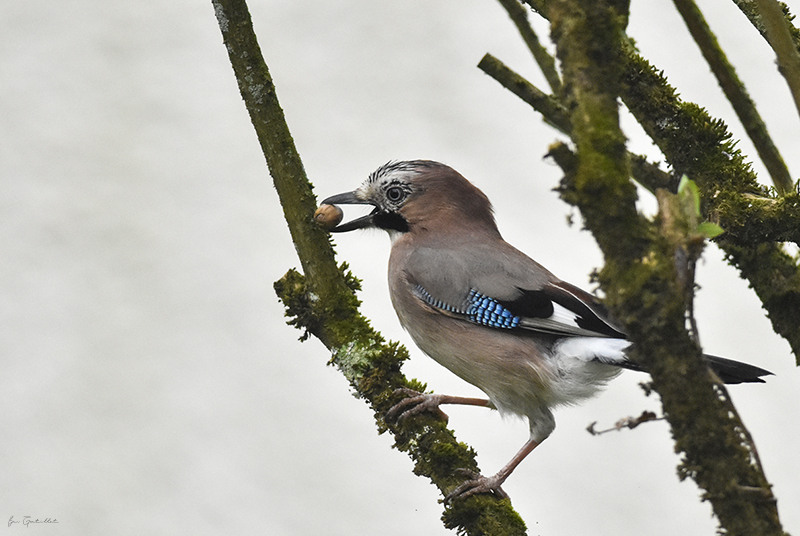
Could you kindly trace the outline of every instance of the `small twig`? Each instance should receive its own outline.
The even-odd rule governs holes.
[[[748,429],[745,426],[737,427],[741,439],[750,453],[753,465],[762,473],[764,473],[763,467],[760,458],[756,445]],[[716,386],[721,396],[724,396],[729,406],[729,409],[737,422],[742,422],[741,418],[737,409],[732,402],[726,389],[723,383],[719,382]]]
[[[645,422],[665,420],[665,417],[659,417],[653,412],[645,410],[637,417],[630,416],[621,419],[616,422],[613,427],[602,430],[596,430],[595,427],[597,421],[591,423],[586,429],[592,435],[601,435],[609,432],[622,430],[624,428],[633,429]]]

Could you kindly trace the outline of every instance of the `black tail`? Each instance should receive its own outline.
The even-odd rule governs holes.
[[[710,367],[724,383],[728,384],[749,383],[765,383],[761,376],[772,375],[772,373],[764,369],[745,363],[729,359],[705,354],[704,356],[707,360]]]
[[[754,383],[765,383],[765,380],[760,377],[774,374],[757,366],[725,358],[704,354],[704,356],[709,366],[725,384]],[[626,359],[625,361],[612,363],[615,365],[631,370],[647,372],[642,366]]]

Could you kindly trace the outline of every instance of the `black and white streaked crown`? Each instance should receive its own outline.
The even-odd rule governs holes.
[[[425,171],[423,170],[442,164],[427,160],[413,160],[411,161],[390,161],[378,168],[369,175],[368,182],[373,183],[377,182],[389,175],[396,173],[410,172],[411,173]]]

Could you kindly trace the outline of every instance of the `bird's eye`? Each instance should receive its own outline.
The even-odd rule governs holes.
[[[405,197],[405,193],[403,189],[394,185],[386,190],[386,196],[388,200],[395,203],[401,201]]]

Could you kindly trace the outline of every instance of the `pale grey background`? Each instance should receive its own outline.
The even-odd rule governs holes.
[[[0,13],[0,444],[0,531],[23,531],[5,522],[25,516],[58,518],[58,526],[29,527],[30,534],[161,534],[378,535],[443,534],[437,491],[412,473],[410,459],[390,448],[391,438],[377,435],[368,409],[354,398],[317,341],[299,344],[270,285],[297,262],[271,182],[235,83],[209,1],[28,0],[6,3]],[[255,25],[305,166],[321,197],[351,189],[388,159],[429,158],[452,164],[491,196],[505,237],[570,282],[589,287],[588,273],[602,262],[590,235],[565,222],[570,209],[552,192],[561,171],[542,158],[548,144],[563,137],[474,66],[488,50],[545,87],[505,12],[491,0],[300,2],[252,0]],[[557,411],[558,429],[511,477],[505,487],[533,534],[713,534],[715,523],[692,482],[678,483],[668,429],[664,422],[594,438],[584,431],[591,421],[607,426],[621,417],[660,407],[636,386],[647,377],[628,371],[590,404]],[[756,363],[777,373],[766,385],[730,389],[756,440],[788,530],[800,532],[798,465],[798,376],[786,343],[773,334],[754,294],[711,246],[699,271],[698,321],[706,350]],[[800,173],[798,119],[769,50],[729,1],[700,2],[746,81],[794,174]],[[727,120],[738,138],[743,134],[669,1],[633,1],[630,33],[684,94]],[[336,237],[340,255],[364,281],[363,310],[387,336],[408,343],[389,304],[384,277],[389,241],[377,232]],[[476,447],[483,470],[491,472],[507,461],[527,437],[526,424],[473,408],[454,408],[449,414],[459,437]],[[478,394],[412,347],[406,372],[444,393]],[[632,150],[659,156],[636,127],[625,119]]]

